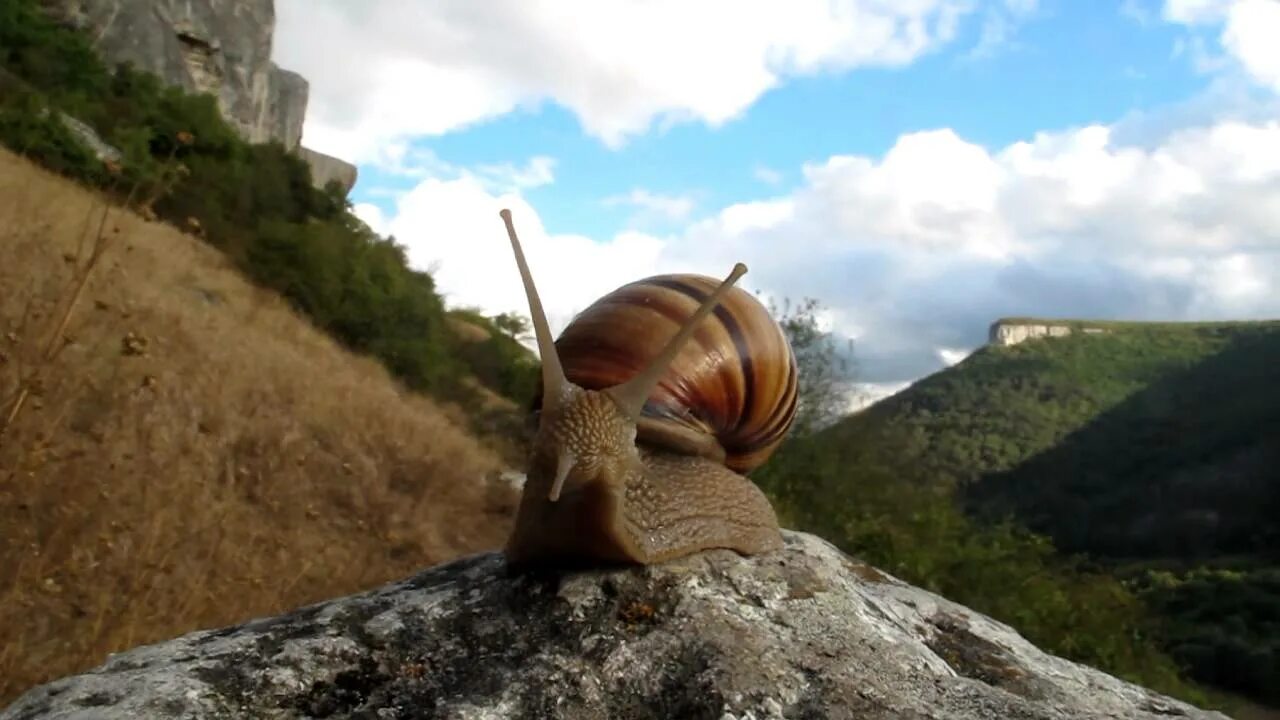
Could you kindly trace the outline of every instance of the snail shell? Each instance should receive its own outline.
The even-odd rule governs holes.
[[[735,287],[700,325],[650,394],[636,429],[639,443],[675,452],[711,457],[743,475],[764,463],[786,437],[797,412],[797,362],[787,337],[765,307],[748,292]],[[720,284],[719,280],[695,274],[665,274],[637,280],[606,294],[573,319],[554,343],[567,379],[584,388],[599,391],[637,375]],[[541,408],[542,391],[540,383],[532,407]]]

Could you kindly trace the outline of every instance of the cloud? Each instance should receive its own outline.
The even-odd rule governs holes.
[[[572,111],[588,133],[614,148],[655,123],[699,121],[714,126],[729,122],[785,78],[863,67],[905,65],[954,38],[960,18],[972,11],[972,0],[798,0],[784,4],[762,0],[710,0],[693,4],[674,0],[526,0],[412,2],[408,0],[280,0],[274,57],[279,63],[308,77],[312,86],[304,135],[309,146],[357,163],[377,162],[388,144],[417,136],[442,134],[552,101]]]
[[[660,194],[641,189],[635,189],[626,194],[611,196],[602,201],[606,206],[628,205],[641,211],[631,219],[633,224],[639,224],[648,219],[655,219],[668,222],[686,220],[693,211],[695,204],[694,199],[689,196]]]
[[[466,167],[442,160],[429,149],[406,143],[394,143],[381,149],[379,165],[382,171],[389,175],[413,179],[432,179],[443,180],[469,178],[493,192],[501,192],[540,187],[554,183],[556,159],[548,156],[538,155],[529,158],[523,166],[512,163],[495,163]],[[374,188],[368,191],[372,193],[386,192],[385,188]]]
[[[1168,21],[1185,24],[1195,24],[1215,22],[1220,22],[1226,15],[1231,6],[1237,0],[1165,0],[1162,16]]]
[[[388,218],[380,207],[371,203],[355,203],[352,208],[353,213],[360,219],[366,223],[372,231],[380,235],[385,236],[388,234],[389,226]]]
[[[939,358],[945,365],[949,366],[954,365],[962,361],[973,352],[973,348],[949,348],[942,347],[935,349]]]
[[[981,26],[977,42],[963,56],[970,61],[990,58],[1004,51],[1021,48],[1015,37],[1018,29],[1038,12],[1040,7],[1039,0],[1003,0],[1003,2],[990,4],[983,14]]]
[[[1039,0],[1005,0],[999,5],[993,5],[985,12],[977,44],[965,54],[968,59],[989,58],[1004,50],[1017,47],[1014,36],[1019,26],[1036,13],[1039,8]]]
[[[491,184],[499,187],[523,189],[533,188],[551,184],[554,180],[554,159],[549,156],[533,156],[523,168],[510,163],[482,164],[475,169],[476,174]]]
[[[1154,17],[1152,13],[1141,0],[1122,0],[1119,9],[1120,15],[1129,19],[1143,26],[1148,26],[1154,21]]]
[[[1165,20],[1192,27],[1205,26],[1222,27],[1217,40],[1225,54],[1238,63],[1241,70],[1258,83],[1280,94],[1280,46],[1274,38],[1280,37],[1280,3],[1275,0],[1165,0],[1162,15]],[[1193,36],[1185,46],[1198,67],[1214,71],[1220,70],[1225,66],[1203,47],[1203,40]]]
[[[1229,12],[1227,25],[1222,38],[1224,45],[1231,54],[1238,58],[1247,71],[1260,82],[1280,93],[1280,43],[1276,43],[1280,35],[1280,3],[1275,0],[1244,0],[1235,4]]]
[[[535,210],[515,192],[496,195],[473,177],[425,181],[403,197],[386,225],[408,248],[418,267],[438,266],[437,281],[453,303],[524,313],[528,312],[497,210],[512,207],[545,303],[557,328],[603,293],[649,273],[679,271],[721,276],[738,260],[751,269],[740,284],[766,299],[817,297],[829,310],[823,319],[836,333],[854,340],[861,381],[889,387],[934,371],[985,342],[988,324],[999,316],[1024,315],[1110,319],[1244,319],[1280,316],[1280,122],[1223,120],[1169,131],[1141,143],[1118,140],[1116,127],[1098,125],[1045,133],[990,151],[945,128],[905,134],[882,157],[836,156],[803,167],[803,185],[786,195],[728,206],[668,236],[629,232],[602,239],[545,233]]]
[[[536,211],[516,192],[495,193],[472,174],[452,179],[427,179],[399,198],[385,229],[407,248],[409,263],[415,267],[432,270],[438,288],[451,306],[474,306],[491,313],[515,312],[528,316],[528,305],[498,210],[510,208],[528,262],[555,332],[597,297],[629,281],[654,272],[664,241],[641,233],[627,232],[602,242],[571,234],[548,235]]]
[[[780,184],[783,178],[782,174],[778,171],[763,165],[757,165],[753,170],[752,174],[754,178],[768,185],[776,185]]]
[[[881,400],[891,396],[906,389],[911,383],[905,382],[889,382],[887,383],[857,383],[846,390],[845,395],[847,399],[846,412],[852,413],[862,410]]]

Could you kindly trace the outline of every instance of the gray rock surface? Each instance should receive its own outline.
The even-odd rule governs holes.
[[[194,92],[208,92],[216,97],[224,114],[250,142],[263,142],[276,138],[290,150],[299,145],[307,100],[306,80],[278,68],[271,60],[275,19],[274,0],[44,0],[44,5],[68,23],[89,33],[99,53],[111,63],[126,62]]]
[[[1087,334],[1098,334],[1106,332],[1102,327],[1092,327],[1085,323],[1075,322],[1069,323],[1041,322],[1022,320],[998,320],[989,327],[988,344],[999,346],[1013,346],[1031,339],[1064,337],[1076,332]]]
[[[276,140],[288,150],[297,153],[311,165],[317,188],[336,178],[349,191],[355,181],[355,167],[340,160],[303,148],[301,142],[309,94],[309,82],[301,75],[278,67],[271,59],[276,18],[274,0],[42,0],[47,10],[66,24],[88,33],[100,55],[109,63],[128,62],[188,91],[208,93],[216,97],[222,114],[245,139],[256,144]]]
[[[331,181],[337,181],[345,193],[349,193],[356,183],[358,175],[357,168],[353,165],[337,158],[304,147],[300,147],[298,153],[310,166],[314,184],[318,187],[323,188]]]
[[[106,161],[118,162],[123,158],[122,154],[118,149],[101,139],[91,127],[69,115],[59,112],[59,119],[99,160]]]
[[[370,592],[310,606],[285,615],[187,636],[115,655],[97,670],[32,689],[0,714],[0,720],[47,718],[660,718],[733,718],[1221,718],[1083,666],[1043,653],[1002,624],[861,564],[814,536],[788,532],[784,551],[751,559],[718,550],[655,567],[511,573],[499,553],[472,556]]]

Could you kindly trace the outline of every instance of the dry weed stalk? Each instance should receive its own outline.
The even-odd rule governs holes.
[[[44,333],[37,333],[46,337],[37,353],[18,353],[19,371],[18,387],[8,401],[4,417],[0,421],[0,447],[3,447],[4,437],[35,390],[39,388],[53,362],[69,343],[66,331],[89,279],[120,231],[118,226],[106,233],[107,218],[111,208],[108,200],[102,198],[98,206],[91,206],[76,256],[66,258],[73,266],[72,275],[57,303],[58,309],[51,318],[51,328]],[[92,235],[92,244],[87,248],[88,231],[95,209],[101,213],[96,230]],[[33,314],[30,299],[21,325],[24,331]],[[32,365],[24,372],[21,365]]]
[[[104,224],[98,201],[73,184],[0,151],[0,271],[0,333],[21,333],[24,363],[47,366],[45,387],[30,384],[28,368],[0,359],[0,413],[10,409],[10,393],[21,384],[31,390],[0,450],[0,622],[0,706],[30,686],[96,665],[109,653],[207,627],[217,627],[367,588],[466,552],[498,547],[505,537],[518,495],[509,485],[481,480],[500,471],[501,462],[431,401],[404,391],[376,361],[349,353],[306,322],[283,299],[250,283],[216,249],[164,223],[147,223],[117,207]],[[109,237],[88,275],[100,229]],[[130,224],[113,240],[109,230],[127,216]],[[0,353],[17,347],[0,336]],[[20,475],[9,474],[19,457]],[[58,349],[68,334],[76,341]]]
[[[25,373],[20,370],[18,386],[6,403],[6,410],[0,420],[0,448],[3,448],[4,438],[31,396],[43,383],[51,366],[71,340],[65,333],[90,278],[110,247],[118,240],[122,229],[117,225],[107,231],[108,218],[113,209],[110,198],[116,187],[115,183],[123,174],[123,166],[107,159],[103,164],[110,176],[116,179],[106,193],[98,195],[98,201],[90,206],[74,257],[65,258],[73,267],[72,275],[60,297],[51,323],[54,327],[43,334],[46,338],[39,352],[25,361],[20,351],[19,362],[33,366]],[[160,177],[142,208],[153,219],[152,204],[171,190],[178,177],[185,177],[188,173],[185,165],[173,163],[179,148],[189,146],[194,142],[194,136],[185,131],[180,131],[162,167]],[[143,183],[141,176],[134,182],[120,208],[131,209]],[[23,320],[23,330],[29,320],[31,308],[29,304]],[[96,228],[90,233],[96,210],[98,217]],[[19,232],[15,224],[8,229],[12,233]]]

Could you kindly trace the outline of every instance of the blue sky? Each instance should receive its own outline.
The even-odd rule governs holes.
[[[903,132],[948,126],[969,140],[997,148],[1041,130],[1117,120],[1133,109],[1160,107],[1201,93],[1209,79],[1196,73],[1192,63],[1171,61],[1174,48],[1186,35],[1185,29],[1168,23],[1140,24],[1107,2],[1045,2],[1021,21],[1013,37],[978,54],[985,18],[979,13],[965,18],[956,41],[906,67],[870,69],[800,78],[765,94],[740,117],[715,128],[690,122],[637,137],[622,148],[611,149],[584,133],[574,115],[551,101],[453,133],[418,139],[414,144],[459,167],[492,164],[535,155],[557,158],[556,182],[529,192],[549,230],[603,236],[623,230],[631,214],[624,205],[602,206],[600,199],[641,188],[668,195],[694,196],[703,212],[746,199],[764,198],[797,183],[800,164],[838,154],[883,155]],[[352,199],[393,211],[392,201],[374,189],[409,189],[413,182],[367,166]],[[762,167],[779,175],[779,185],[760,181],[755,171]]]
[[[512,206],[555,328],[604,291],[645,274],[680,270],[721,276],[738,259],[752,267],[742,285],[770,297],[817,297],[834,332],[854,339],[865,380],[882,393],[942,367],[983,343],[988,322],[1002,315],[1035,314],[1150,319],[1280,316],[1280,42],[1280,0],[940,0],[765,3],[604,0],[523,2],[281,0],[275,59],[312,82],[304,145],[356,162],[361,176],[351,196],[363,218],[406,245],[415,264],[432,270],[451,303],[526,312],[496,209]]]

